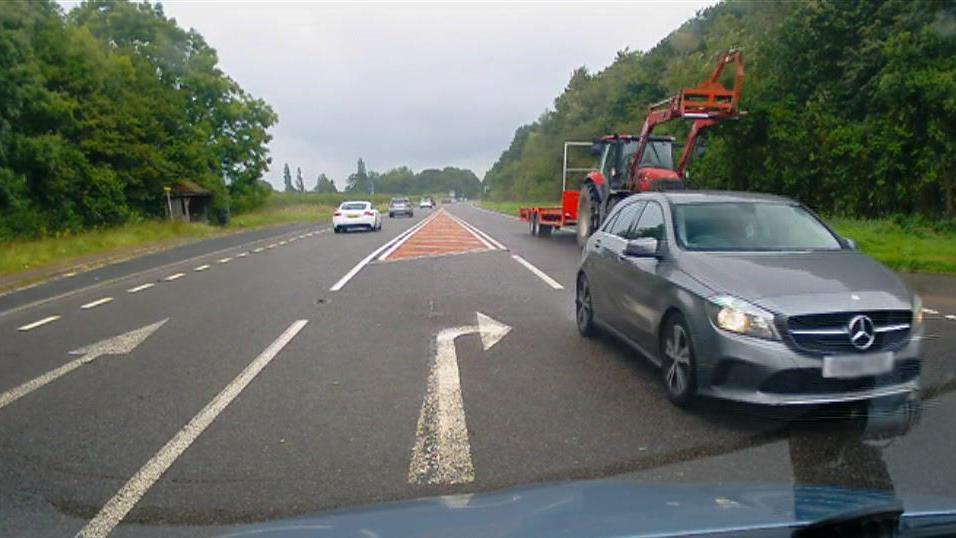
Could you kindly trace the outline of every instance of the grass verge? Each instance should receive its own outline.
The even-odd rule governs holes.
[[[924,226],[902,224],[891,219],[868,220],[841,218],[831,218],[826,221],[841,235],[854,239],[861,251],[897,271],[932,273],[941,274],[956,274],[956,232],[940,232]],[[517,216],[519,207],[540,206],[557,206],[556,202],[502,202],[480,201],[481,207],[505,214]]]

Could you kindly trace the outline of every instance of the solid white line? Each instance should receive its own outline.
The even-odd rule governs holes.
[[[330,291],[340,291],[348,282],[352,278],[363,268],[382,252],[398,241],[401,241],[403,238],[408,237],[429,220],[429,217],[406,230],[373,251],[359,262],[337,282],[330,288]]]
[[[509,214],[503,213],[496,211],[487,209],[477,205],[470,206],[480,211],[501,217],[507,218],[520,221],[520,217]]]
[[[522,257],[513,254],[511,257],[521,264],[545,282],[554,289],[563,289],[563,286],[558,282]]]
[[[206,264],[205,264],[195,268],[194,271],[204,271],[208,269],[209,269],[210,265]]]
[[[497,248],[486,239],[480,235],[473,229],[465,225],[465,223],[450,213],[446,213],[449,217],[483,244],[487,249],[491,250],[495,250]]]
[[[452,217],[452,218],[471,231],[482,236],[489,242],[499,249],[504,250],[508,250],[506,246],[501,243],[482,230],[458,217],[449,213]]]
[[[113,301],[113,297],[105,297],[98,300],[82,305],[80,309],[90,309]]]
[[[185,273],[179,272],[181,273],[176,273],[168,276],[163,280],[167,281],[172,281],[181,278],[185,276]]]
[[[231,257],[226,257],[218,260],[218,263],[222,264],[230,262],[233,258]]]
[[[47,317],[23,326],[19,327],[17,331],[28,331],[54,321],[58,320],[62,316],[56,315],[52,315]]]
[[[393,244],[381,254],[378,258],[379,261],[383,261],[406,242],[419,230],[429,223],[436,217],[437,213],[428,217],[406,231],[412,233],[409,233]]]
[[[104,506],[97,514],[76,536],[85,538],[106,536],[116,527],[152,486],[188,448],[198,437],[217,417],[275,357],[309,321],[299,320],[294,323],[256,358],[147,462]]]
[[[128,289],[128,293],[137,293],[155,286],[155,283],[147,283]]]

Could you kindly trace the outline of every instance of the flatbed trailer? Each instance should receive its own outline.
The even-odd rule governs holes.
[[[560,206],[525,207],[519,209],[519,216],[522,221],[528,222],[531,235],[544,237],[548,236],[555,230],[563,227],[576,226],[580,193],[578,189],[567,190],[567,177],[569,172],[573,173],[590,172],[594,168],[568,168],[568,147],[593,147],[593,142],[583,142],[569,141],[564,144],[563,166],[562,173],[562,197]]]

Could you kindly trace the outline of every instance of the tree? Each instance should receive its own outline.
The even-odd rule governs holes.
[[[296,179],[296,191],[301,193],[305,192],[304,180],[302,175],[301,168],[297,168]]]
[[[366,165],[362,158],[360,157],[357,162],[357,168],[356,172],[350,175],[347,180],[348,184],[346,188],[347,192],[363,193],[364,194],[369,192],[371,188],[371,183],[366,169]]]
[[[316,184],[313,190],[318,193],[324,193],[337,192],[336,188],[333,181],[328,178],[323,172],[317,177]]]
[[[284,166],[283,174],[284,184],[284,191],[288,193],[289,192],[295,192],[295,188],[293,184],[290,169],[287,162]]]

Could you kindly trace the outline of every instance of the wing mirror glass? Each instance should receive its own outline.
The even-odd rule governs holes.
[[[855,241],[853,239],[849,238],[844,238],[844,242],[848,249],[856,250],[857,249],[857,245]]]
[[[658,257],[659,240],[645,237],[631,240],[626,245],[624,251],[624,256],[635,257]]]

